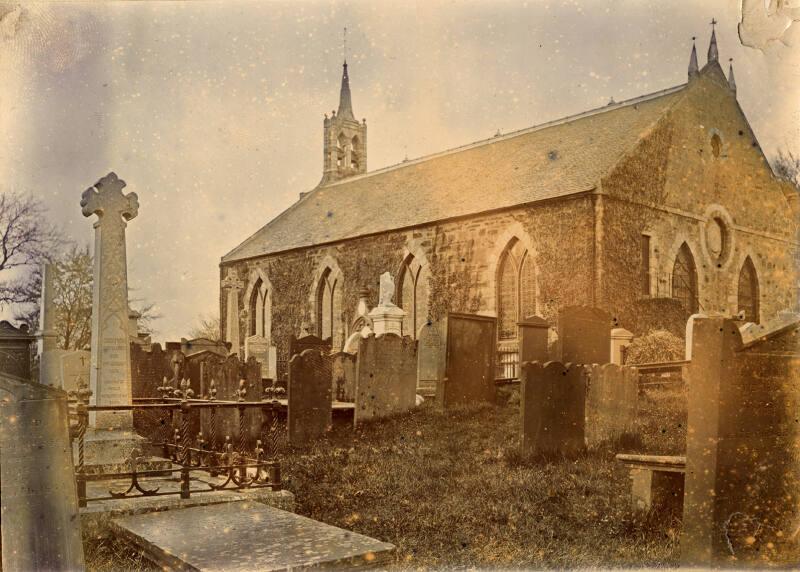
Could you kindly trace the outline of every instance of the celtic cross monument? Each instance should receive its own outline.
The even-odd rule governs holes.
[[[125,230],[128,222],[138,215],[138,199],[135,193],[123,194],[126,183],[111,172],[82,194],[80,203],[84,217],[96,215],[94,253],[90,386],[92,391],[92,403],[99,405],[130,405],[132,401],[130,355],[128,325],[128,296]],[[130,411],[116,412],[97,412],[90,425],[99,429],[132,429],[132,416]]]

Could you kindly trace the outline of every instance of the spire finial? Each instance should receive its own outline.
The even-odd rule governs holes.
[[[693,44],[691,52],[689,65],[688,72],[689,78],[697,73],[699,69],[697,57],[696,46],[695,41],[697,37],[692,37]]]
[[[712,33],[708,51],[708,55],[707,58],[708,62],[714,61],[718,61],[718,51],[716,38],[715,31],[715,27],[717,22],[713,17],[710,23],[712,27]]]
[[[733,68],[732,66],[733,58],[729,58],[729,68],[728,81],[729,87],[735,94],[737,87],[736,89],[736,84],[734,76]]]
[[[339,108],[338,109],[337,116],[356,121],[352,108],[351,95],[349,83],[348,68],[346,57],[346,26],[343,31],[343,51],[344,53],[343,72],[341,84]]]

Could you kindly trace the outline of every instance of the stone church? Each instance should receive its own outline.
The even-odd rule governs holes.
[[[305,330],[331,341],[338,350],[356,327],[358,303],[376,305],[379,275],[389,270],[395,277],[395,303],[406,311],[403,334],[416,337],[424,325],[454,311],[496,316],[499,361],[513,366],[518,347],[517,321],[534,314],[555,325],[559,308],[574,305],[596,306],[610,312],[616,324],[640,335],[656,327],[682,334],[687,316],[697,312],[744,313],[748,321],[759,322],[797,305],[796,269],[798,193],[774,175],[740,105],[731,63],[727,75],[720,64],[716,39],[712,32],[705,65],[700,69],[695,46],[691,50],[687,83],[571,116],[373,171],[367,171],[367,123],[354,115],[346,61],[343,70],[338,111],[323,120],[323,172],[320,184],[222,258],[220,301],[223,335],[243,356],[247,337],[255,336],[275,349],[278,378],[285,374],[289,337]]]

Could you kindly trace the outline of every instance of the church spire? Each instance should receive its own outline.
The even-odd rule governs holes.
[[[715,26],[717,22],[713,17],[711,22],[712,28],[712,33],[708,50],[707,59],[709,63],[713,61],[718,61],[718,53],[717,42],[715,32]]]
[[[698,73],[699,69],[695,42],[696,38],[692,36],[693,43],[688,70],[689,78]]]
[[[343,73],[341,82],[340,99],[337,115],[338,117],[351,120],[356,122],[352,108],[351,93],[349,84],[348,67],[346,59],[343,64]]]
[[[736,89],[736,84],[732,64],[733,58],[729,58],[729,66],[728,83],[731,90],[735,93],[737,88]]]

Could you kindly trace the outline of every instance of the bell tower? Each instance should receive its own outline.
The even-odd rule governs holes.
[[[339,105],[337,111],[333,111],[331,117],[326,114],[324,120],[324,152],[323,175],[321,184],[325,184],[355,175],[366,173],[367,165],[367,127],[365,118],[360,123],[353,114],[347,62],[345,58],[343,65]]]

